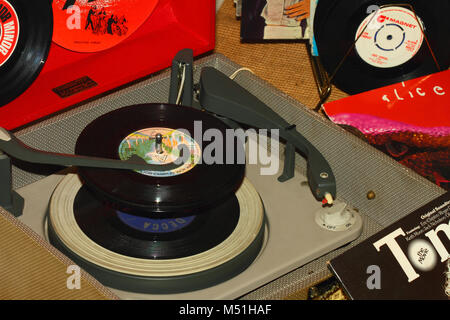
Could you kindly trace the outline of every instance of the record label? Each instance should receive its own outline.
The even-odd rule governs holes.
[[[328,74],[334,74],[332,81],[335,86],[349,94],[355,94],[420,77],[448,68],[450,64],[450,46],[448,46],[448,34],[450,30],[450,20],[447,15],[450,10],[450,0],[403,0],[395,4],[388,0],[348,0],[344,1],[328,0],[320,0],[317,5],[314,22],[315,39],[321,63]]]
[[[360,25],[356,33],[355,40],[358,39],[355,46],[357,52],[363,61],[373,66],[380,68],[392,68],[403,64],[412,59],[421,47],[423,40],[423,34],[414,13],[405,7],[389,7],[383,8],[367,16]]]
[[[19,22],[17,14],[15,10],[8,1],[4,0],[0,0],[0,66],[7,62],[12,55],[16,47],[18,41],[19,35]]]
[[[167,177],[179,175],[189,171],[197,165],[201,159],[202,153],[199,144],[190,136],[182,131],[161,127],[153,127],[140,130],[133,133],[124,138],[120,144],[118,152],[121,160],[127,160],[135,154],[150,164],[168,164],[173,162],[180,156],[180,152],[177,146],[181,144],[186,146],[190,153],[190,159],[180,166],[175,169],[166,171],[137,171],[140,173],[148,176],[157,177]],[[162,135],[162,142],[160,147],[157,146],[156,139],[157,134]]]
[[[137,230],[148,233],[168,233],[177,231],[189,226],[196,216],[181,217],[177,218],[163,219],[153,219],[144,217],[136,216],[119,211],[116,212],[120,220],[127,225]]]
[[[127,38],[147,20],[153,11],[159,0],[53,0],[54,26],[54,42],[67,49],[78,52],[95,52],[108,49],[118,44]]]

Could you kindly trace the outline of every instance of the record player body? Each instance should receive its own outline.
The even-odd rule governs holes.
[[[140,192],[139,181],[147,179],[159,188],[168,181],[167,188],[172,188],[173,181],[179,181],[172,192],[178,198],[185,193],[189,195],[177,206],[193,213],[188,216],[184,214],[162,222],[174,226],[177,217],[187,224],[166,233],[150,232],[149,225],[161,223],[157,219],[173,213],[174,204],[158,196],[158,206],[147,212],[138,205],[139,214],[130,209],[117,209],[107,206],[92,207],[97,188],[91,189],[89,181],[105,182],[106,176],[96,178],[97,173],[109,171],[82,168],[66,170],[49,176],[16,190],[25,200],[25,208],[19,219],[52,244],[122,298],[157,299],[232,299],[237,298],[328,252],[357,238],[362,230],[362,219],[354,210],[355,220],[345,231],[330,231],[315,222],[316,214],[324,209],[314,196],[304,174],[297,171],[292,179],[282,182],[277,178],[285,173],[279,153],[279,140],[272,137],[268,145],[274,146],[271,165],[276,169],[268,174],[263,174],[268,168],[259,161],[249,160],[256,148],[262,150],[267,138],[249,135],[247,139],[245,177],[241,185],[242,164],[222,165],[198,164],[179,175],[164,177],[142,175],[134,172],[114,178],[122,184],[128,179],[134,180],[132,195]],[[76,154],[106,157],[115,157],[96,153],[102,149],[107,149],[108,141],[97,141],[102,136],[114,141],[110,150],[117,152],[119,143],[110,134],[104,135],[108,128],[116,128],[120,140],[143,126],[156,127],[145,133],[162,132],[164,125],[171,133],[176,128],[190,128],[190,118],[202,120],[202,131],[210,127],[226,131],[224,123],[212,115],[188,107],[162,104],[142,104],[108,111],[102,116],[96,115],[77,137]],[[205,210],[196,200],[194,209],[186,205],[196,192],[183,187],[184,179],[194,186],[204,180],[212,186],[199,185],[197,193],[204,196],[203,205],[209,204]],[[139,95],[139,91],[145,88],[146,84],[139,84],[127,90],[136,98],[148,99],[148,95]],[[172,236],[178,237],[180,228],[185,230],[181,245],[170,246],[178,240],[166,240]],[[227,198],[222,198],[231,192],[237,200],[237,211]],[[203,234],[202,239],[192,244],[188,233]],[[83,118],[81,108],[73,110],[76,123]],[[106,203],[116,202],[113,198],[128,196],[118,193],[112,197],[112,191],[107,191],[110,196]],[[151,190],[143,199],[151,204],[150,198],[156,192]],[[199,140],[195,140],[204,152],[208,146]],[[103,239],[102,235],[111,236],[113,231],[117,233],[110,239]],[[110,215],[120,218],[111,224]],[[122,121],[131,115],[136,121]],[[240,188],[236,191],[236,183],[227,180],[239,181]],[[109,211],[102,223],[103,215],[98,212]],[[240,154],[238,144],[232,154]],[[221,239],[220,234],[229,229],[228,233]],[[136,223],[130,220],[143,222],[143,227]],[[203,169],[208,175],[206,181],[203,175]],[[112,229],[99,231],[104,226]],[[167,201],[169,212],[163,206]],[[207,198],[216,199],[211,204]],[[237,223],[232,222],[237,213]],[[214,239],[219,234],[218,244]],[[107,103],[109,109],[114,104]],[[225,205],[224,209],[214,209]]]
[[[257,256],[244,271],[230,279],[200,290],[190,290],[181,293],[163,294],[147,294],[115,289],[111,290],[121,298],[126,299],[236,299],[281,276],[357,238],[362,233],[362,222],[361,218],[348,230],[344,232],[335,232],[323,229],[314,221],[315,213],[321,209],[321,204],[314,199],[306,183],[306,178],[300,172],[296,172],[295,178],[283,183],[277,180],[278,175],[269,175],[265,176],[260,174],[261,165],[247,165],[246,172],[246,178],[256,188],[264,206],[266,220],[264,230],[264,238],[262,246]],[[39,234],[48,240],[47,225],[43,224],[52,193],[65,175],[57,174],[48,177],[17,191],[28,201],[28,208],[19,219],[34,229]],[[217,282],[216,277],[220,277],[219,272],[215,277],[213,272],[211,283]],[[39,190],[39,196],[36,196],[36,190]],[[247,232],[252,229],[248,225]],[[164,270],[168,272],[173,270]]]

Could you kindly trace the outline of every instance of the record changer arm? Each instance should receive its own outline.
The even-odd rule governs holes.
[[[160,165],[152,164],[147,164],[143,159],[141,163],[133,159],[124,161],[120,160],[76,155],[47,152],[35,149],[28,146],[19,140],[11,133],[0,126],[0,150],[12,157],[27,162],[45,164],[67,166],[76,166],[91,167],[113,169],[136,170],[165,171],[176,169],[189,160],[189,155],[186,153],[181,157],[177,159],[172,163]]]
[[[253,127],[271,129],[279,129],[279,133],[282,138],[306,155],[308,161],[307,172],[309,185],[313,194],[316,199],[325,203],[332,204],[336,196],[336,184],[335,177],[328,163],[321,153],[291,125],[282,118],[275,112],[257,98],[224,74],[211,67],[206,67],[202,69],[200,81],[200,91],[199,98],[201,106],[207,111]]]

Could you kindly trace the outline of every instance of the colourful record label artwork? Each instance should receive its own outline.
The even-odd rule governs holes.
[[[190,136],[182,131],[167,128],[157,127],[136,131],[124,138],[120,144],[118,152],[121,160],[127,160],[135,154],[150,164],[158,164],[162,165],[172,163],[180,157],[180,152],[178,146],[184,144],[190,152],[190,158],[181,165],[173,170],[163,171],[148,171],[144,170],[138,172],[145,175],[155,177],[167,177],[179,175],[189,171],[197,165],[201,159],[201,149],[198,143]],[[159,133],[162,137],[162,144],[158,147],[156,141],[156,137]]]
[[[143,24],[150,16],[159,0],[53,0],[54,30],[53,41],[59,45],[67,49],[78,52],[95,52],[108,49],[118,44],[127,38]]]
[[[381,9],[367,16],[360,25],[356,33],[355,40],[357,39],[355,47],[362,60],[371,65],[380,68],[389,68],[401,65],[412,59],[421,47],[423,40],[422,26],[419,25],[418,19],[422,25],[420,18],[411,11],[405,8],[392,6]]]
[[[15,10],[9,2],[4,0],[0,0],[0,66],[6,63],[13,53],[16,47],[19,37],[19,20],[17,14]]]
[[[175,218],[163,219],[154,219],[143,217],[131,215],[120,211],[117,211],[118,216],[121,221],[130,227],[139,231],[150,233],[168,233],[177,231],[182,229],[191,224],[195,217],[196,216],[191,216]]]

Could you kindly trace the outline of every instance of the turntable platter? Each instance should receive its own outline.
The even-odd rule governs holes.
[[[231,234],[219,244],[205,251],[186,257],[170,259],[147,259],[132,257],[106,249],[93,241],[83,232],[76,220],[74,212],[74,201],[83,184],[76,174],[69,174],[60,182],[53,195],[50,203],[48,227],[49,238],[54,245],[104,284],[116,288],[135,292],[156,293],[169,293],[180,292],[208,287],[221,282],[234,276],[241,272],[251,264],[258,254],[262,246],[264,235],[264,215],[262,203],[257,192],[250,182],[246,178],[236,194],[239,206],[239,219]]]

